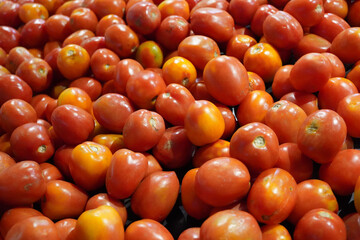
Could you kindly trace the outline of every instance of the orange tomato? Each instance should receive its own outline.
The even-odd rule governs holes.
[[[62,75],[66,78],[71,80],[74,79],[79,78],[85,75],[89,68],[90,64],[90,57],[86,50],[80,46],[75,44],[69,44],[61,49],[57,58],[57,65]]]
[[[92,112],[92,101],[89,95],[83,90],[79,88],[73,87],[69,87],[71,88],[67,88],[61,92],[58,98],[57,102],[58,106],[69,104],[76,106],[85,110],[88,112]]]
[[[194,65],[188,60],[185,58],[177,56],[171,58],[165,62],[162,68],[163,74],[163,78],[167,86],[168,85],[172,83],[177,83],[184,86],[184,87],[188,88],[195,82],[197,75],[196,69]]]

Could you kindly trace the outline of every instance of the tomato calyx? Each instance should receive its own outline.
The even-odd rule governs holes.
[[[253,145],[257,148],[264,148],[266,144],[265,138],[262,136],[257,136],[253,141]]]

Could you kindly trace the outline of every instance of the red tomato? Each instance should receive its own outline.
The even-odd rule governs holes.
[[[273,224],[275,225],[265,225],[261,227],[262,235],[262,240],[290,240],[292,239],[290,234],[286,228],[282,225],[278,224]]]
[[[249,83],[248,76],[247,72],[245,68],[239,60],[233,57],[225,56],[219,56],[209,61],[206,65],[203,72],[203,77],[206,87],[211,95],[220,102],[226,105],[233,106],[238,105],[246,96],[249,90]]]
[[[32,90],[28,84],[20,78],[18,76],[10,74],[6,74],[4,75],[0,75],[0,105],[1,105],[8,100],[16,98],[17,99],[21,99],[27,102],[30,102],[33,93]]]
[[[93,78],[85,77],[81,78],[79,78],[71,82],[69,86],[71,88],[76,87],[74,88],[79,88],[83,90],[88,94],[92,101],[94,101],[100,96],[102,89],[101,83],[97,80]]]
[[[325,0],[323,4],[324,6],[324,11],[328,13],[332,13],[344,19],[345,19],[348,14],[348,2],[344,0]],[[348,17],[348,22],[352,23],[351,22],[350,17]],[[350,6],[350,10],[351,12],[351,8]]]
[[[128,240],[148,239],[150,240],[154,239],[169,240],[174,240],[174,239],[171,234],[163,225],[156,221],[149,219],[141,219],[143,220],[138,220],[131,223],[127,228],[125,232],[125,239]]]
[[[223,117],[225,125],[225,127],[223,135],[220,137],[223,139],[228,139],[231,137],[235,130],[236,125],[236,120],[231,108],[225,105],[218,103],[215,104],[220,111]]]
[[[345,140],[346,136],[346,125],[344,121],[341,116],[332,110],[324,109],[315,112],[309,115],[305,120],[299,130],[297,138],[297,142],[298,146],[302,153],[314,160],[315,162],[323,164],[324,163],[328,163],[332,161],[334,156],[339,152]]]
[[[358,120],[360,117],[360,112],[356,106],[360,98],[360,94],[356,93],[358,94],[354,94],[344,97],[338,104],[337,112],[345,121],[347,127],[347,131],[350,136],[355,137],[360,137],[360,130],[358,122]]]
[[[195,178],[195,188],[196,194],[201,200],[210,205],[216,207],[225,206],[235,202],[245,197],[250,187],[250,175],[248,169],[243,163],[236,159],[227,157],[220,157],[208,161],[200,166]]]
[[[48,36],[45,27],[45,20],[41,19],[37,18],[39,19],[35,19],[31,20],[24,25],[21,31],[21,35],[20,40],[22,46],[29,48],[43,47],[43,45],[47,42],[48,38]]]
[[[230,142],[227,141],[222,139],[220,139],[214,142],[203,146],[197,149],[193,158],[192,161],[193,166],[198,168],[199,167],[205,162],[214,158],[221,157],[230,157],[230,152],[229,154],[230,148]]]
[[[154,156],[146,152],[143,153],[146,158],[148,162],[148,167],[145,176],[147,176],[154,172],[158,171],[162,171],[163,170],[161,166],[157,160]]]
[[[184,0],[164,0],[166,1],[162,1],[158,6],[159,9],[161,13],[161,18],[162,20],[169,16],[174,15],[180,16],[187,20],[189,19],[190,11],[188,2]]]
[[[18,15],[20,4],[15,2],[9,1],[2,1],[0,4],[0,25],[13,27],[17,27],[20,25],[21,21]]]
[[[73,44],[69,44],[61,49],[57,58],[57,66],[62,75],[66,78],[72,80],[81,77],[86,73],[89,68],[90,64],[90,57],[86,50],[80,46],[78,45]]]
[[[317,97],[313,94],[299,91],[293,91],[295,92],[290,92],[282,96],[280,100],[286,100],[294,103],[303,109],[307,115],[309,115],[314,112],[319,110],[318,105],[318,101]]]
[[[105,34],[106,29],[112,25],[117,24],[125,24],[125,22],[122,18],[117,15],[113,14],[108,14],[101,18],[96,26],[96,31],[95,31],[97,36],[104,36]]]
[[[131,199],[131,208],[133,212],[142,218],[147,218],[158,221],[163,221],[167,217],[174,206],[177,198],[180,186],[176,173],[172,171],[168,172],[164,171],[158,171],[149,175],[141,182],[133,195]]]
[[[331,46],[330,51],[337,56],[343,61],[341,62],[352,64],[360,60],[360,47],[359,43],[360,39],[360,27],[354,27],[346,29],[337,35],[332,42]]]
[[[348,23],[352,26],[355,27],[355,26],[359,26],[360,20],[359,15],[357,14],[360,8],[360,6],[359,2],[355,1],[357,2],[353,2],[350,6],[347,18]]]
[[[20,45],[20,40],[21,36],[19,32],[15,29],[11,27],[5,26],[0,26],[0,47],[4,49],[7,53],[8,52],[13,48]]]
[[[121,58],[125,58],[131,56],[132,53],[134,53],[139,45],[139,39],[135,32],[125,24],[115,24],[111,26],[106,29],[105,34],[105,40],[107,48],[108,48],[113,51]]]
[[[231,239],[245,239],[262,240],[262,235],[261,230],[255,218],[250,214],[244,211],[236,210],[225,210],[214,214],[205,220],[202,224],[200,228],[200,233],[201,239],[206,240],[216,240],[224,238]]]
[[[133,194],[140,183],[145,176],[148,161],[143,154],[134,152],[130,150],[126,149],[121,149],[113,154],[110,165],[107,171],[106,176],[106,188],[109,195],[117,199],[124,199],[129,197]]]
[[[0,152],[0,172],[4,171],[4,170],[13,165],[16,163],[14,159],[11,156],[4,152]]]
[[[56,229],[57,229],[60,240],[65,240],[69,239],[69,237],[71,233],[75,228],[77,220],[69,218],[67,218],[56,222],[55,225]]]
[[[69,162],[71,158],[73,147],[71,146],[63,145],[56,150],[54,155],[53,158],[54,164],[60,171],[64,176],[67,179],[71,179],[71,176],[69,168]]]
[[[146,2],[138,2],[129,8],[126,14],[126,21],[129,27],[139,34],[145,35],[153,33],[159,26],[161,21],[161,13],[160,11],[154,3]]]
[[[156,42],[152,41],[146,41],[141,43],[137,49],[135,57],[138,62],[145,68],[159,68],[162,66],[163,62],[163,53],[160,47]]]
[[[268,4],[264,4],[260,6],[259,6],[255,12],[253,17],[251,21],[251,25],[250,26],[252,31],[258,36],[262,36],[263,34],[263,24],[267,16],[268,16],[277,12],[278,10],[275,6]]]
[[[227,11],[228,10],[229,2],[225,0],[204,0],[200,1],[195,1],[193,2],[197,2],[196,5],[192,7],[190,14],[191,14],[195,11],[200,8],[208,7],[215,8]],[[190,2],[191,0],[187,1]]]
[[[93,32],[97,31],[96,30],[96,27],[98,23],[98,20],[95,14],[91,9],[87,8],[75,8],[77,9],[73,10],[70,16],[70,27],[72,30],[74,32],[78,30],[87,29]]]
[[[293,65],[282,65],[276,72],[273,79],[272,86],[272,92],[275,98],[279,99],[286,94],[290,92],[295,91],[294,87],[291,84],[289,78],[290,80],[290,73],[293,67]]]
[[[186,229],[179,235],[178,240],[200,240],[200,227],[191,227]]]
[[[48,34],[49,38],[55,41],[62,41],[66,39],[72,32],[72,31],[70,27],[70,18],[67,16],[59,14],[56,14],[51,16],[46,20],[45,25],[46,30]]]
[[[359,225],[360,218],[360,214],[358,213],[353,213],[355,214],[350,214],[344,217],[343,219],[346,227],[346,231],[347,239],[356,239],[360,237],[360,223]]]
[[[260,222],[268,224],[277,224],[283,221],[288,217],[295,205],[296,201],[297,185],[295,179],[285,170],[278,168],[272,168],[262,172],[256,179],[248,194],[247,205],[250,213]]]
[[[257,43],[255,39],[250,36],[246,35],[236,34],[238,35],[233,35],[229,40],[227,44],[226,51],[226,55],[236,57],[239,61],[243,62],[243,60],[246,50]]]
[[[297,59],[306,54],[309,53],[313,52],[320,53],[328,52],[331,46],[331,43],[327,40],[315,34],[307,33],[309,34],[305,34],[296,47],[294,48],[293,53],[296,59]]]
[[[329,52],[324,52],[326,53],[320,53],[324,56],[327,57],[331,64],[333,69],[332,72],[331,77],[345,77],[345,67],[341,60],[335,55]]]
[[[120,60],[118,56],[112,51],[108,49],[104,48],[100,48],[102,49],[97,49],[92,55],[90,61],[90,63],[91,69],[96,79],[103,81],[108,81],[114,79],[114,77],[116,65]]]
[[[290,14],[297,19],[302,26],[303,27],[310,27],[315,25],[319,23],[322,19],[324,15],[324,11],[323,2],[322,0],[292,0],[287,3],[284,8],[284,11]]]
[[[334,213],[328,210],[322,208],[318,208],[310,211],[305,214],[300,220],[296,226],[294,233],[294,240],[307,240],[312,238],[334,240],[346,240],[346,228],[344,223],[340,217]]]
[[[40,167],[42,171],[42,174],[46,182],[48,182],[52,180],[63,180],[63,178],[62,174],[58,168],[54,165],[47,162],[45,162],[40,164]]]
[[[230,141],[230,156],[238,159],[244,163],[248,168],[251,173],[257,174],[265,170],[273,167],[276,163],[278,159],[279,153],[279,142],[277,137],[274,131],[263,123],[254,122],[245,125],[239,128],[233,135]]]
[[[261,1],[255,0],[231,0],[229,4],[229,13],[231,14],[235,21],[235,23],[241,26],[246,26],[250,24],[253,17],[256,11],[261,4]]]
[[[114,14],[120,17],[122,19],[124,15],[126,2],[122,0],[118,1],[108,0],[93,0],[95,1],[90,1],[89,8],[93,10],[99,19],[109,14]]]

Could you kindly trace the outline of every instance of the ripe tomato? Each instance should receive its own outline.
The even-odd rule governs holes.
[[[105,16],[109,14],[114,14],[120,17],[122,19],[124,15],[126,2],[122,0],[118,1],[106,0],[93,0],[95,1],[90,1],[89,8],[94,11],[98,18],[100,19]]]
[[[163,77],[166,84],[167,85],[171,84],[172,83],[176,83],[182,85],[187,88],[190,88],[193,83],[195,82],[197,75],[196,69],[194,65],[188,60],[182,57],[177,56],[169,59],[165,62],[162,68]]]
[[[125,240],[149,239],[174,240],[173,236],[171,234],[163,225],[156,221],[149,219],[141,219],[143,220],[138,220],[131,223],[127,228],[125,232]]]
[[[45,27],[48,34],[49,38],[55,41],[62,41],[66,39],[72,32],[72,31],[70,27],[70,18],[67,16],[59,14],[54,14],[47,19],[45,23]]]
[[[230,157],[230,152],[229,154],[230,148],[230,142],[227,141],[222,139],[220,139],[214,142],[203,146],[197,149],[193,158],[192,161],[193,166],[197,168],[207,161],[218,157]]]
[[[310,211],[305,214],[300,220],[296,226],[294,233],[294,240],[305,240],[313,238],[317,239],[340,240],[346,240],[346,229],[345,225],[343,221],[339,216],[332,212],[328,210],[322,208],[318,208]]]
[[[64,177],[63,176],[59,169],[54,165],[47,162],[45,162],[40,164],[40,167],[42,171],[42,174],[46,182],[48,182],[52,180],[63,180]]]
[[[284,6],[284,11],[290,14],[297,19],[302,26],[303,27],[310,27],[315,25],[319,23],[322,19],[324,15],[324,11],[323,2],[322,0],[292,0],[294,1],[290,1]]]
[[[245,0],[231,0],[229,4],[229,12],[234,19],[235,23],[241,26],[246,26],[250,24],[253,17],[256,11],[261,4],[261,1],[255,0],[249,0],[251,1]]]
[[[329,41],[315,34],[309,33],[305,34],[296,47],[294,48],[293,53],[296,59],[300,58],[302,56],[308,53],[314,52],[321,53],[328,52],[330,48],[331,44]]]
[[[98,20],[95,14],[92,10],[88,8],[81,7],[74,10],[73,10],[70,16],[70,27],[72,30],[74,32],[78,30],[87,29],[93,32],[94,32],[96,31],[96,27],[98,23]]]
[[[114,84],[117,91],[121,94],[125,94],[126,92],[126,87],[128,79],[132,76],[140,72],[140,71],[144,70],[141,64],[138,62],[132,59],[122,59],[122,60],[118,62],[115,69],[114,80]]]
[[[257,42],[253,37],[246,35],[237,34],[232,36],[227,43],[226,51],[226,55],[236,57],[239,61],[243,62],[243,60],[246,50],[257,43]]]
[[[21,21],[18,14],[20,5],[21,4],[10,1],[4,1],[0,3],[0,25],[13,27],[17,27],[20,25]]]
[[[0,172],[4,171],[6,169],[12,165],[14,165],[16,163],[14,159],[9,155],[6,153],[1,151],[0,154]]]
[[[341,100],[338,104],[337,112],[344,120],[346,124],[347,128],[347,132],[350,136],[355,137],[360,137],[360,129],[358,124],[357,123],[360,116],[360,112],[356,106],[360,98],[360,94],[359,95],[358,93],[347,96]]]
[[[293,91],[295,92],[290,92],[282,96],[280,100],[286,100],[292,102],[302,108],[307,115],[309,115],[314,112],[319,110],[318,105],[318,101],[317,97],[313,94],[299,91]]]
[[[57,58],[57,65],[59,70],[64,77],[71,80],[74,79],[84,76],[84,75],[87,71],[90,65],[90,57],[86,50],[80,46],[79,45],[69,44],[61,49]]]
[[[106,45],[109,49],[113,51],[121,58],[125,58],[129,57],[132,53],[134,53],[139,45],[139,39],[135,32],[129,27],[127,25],[123,24],[115,24],[111,26],[106,29],[105,34],[105,39]]]
[[[359,227],[360,214],[358,213],[351,213],[342,218],[343,219],[346,227],[346,231],[347,239],[356,239],[360,237],[360,225]]]
[[[324,163],[328,163],[332,161],[334,156],[339,152],[346,138],[346,125],[344,121],[340,115],[333,111],[326,109],[322,109],[324,110],[319,110],[309,115],[305,120],[299,130],[297,138],[297,142],[298,146],[302,153],[314,160],[315,162],[323,164]]]
[[[139,153],[126,149],[121,149],[113,154],[110,165],[107,171],[106,176],[106,185],[107,193],[112,197],[116,199],[124,199],[130,197],[135,191],[139,184],[145,176],[148,161],[143,154]]]
[[[55,225],[56,229],[57,229],[60,240],[64,240],[69,239],[69,237],[71,233],[75,228],[77,220],[75,219],[70,218],[66,218],[56,222]]]
[[[251,173],[257,174],[265,170],[273,167],[278,160],[279,152],[279,142],[277,137],[274,131],[263,123],[254,122],[245,125],[239,128],[233,135],[230,141],[230,156],[238,159],[244,163],[248,168]]]
[[[200,227],[191,227],[186,229],[179,235],[178,240],[199,240],[200,238]]]
[[[8,100],[16,98],[17,99],[21,99],[27,102],[30,102],[33,93],[32,90],[28,84],[20,78],[18,76],[10,74],[6,74],[4,75],[0,75],[0,105],[1,105]]]
[[[324,56],[327,57],[331,64],[333,69],[332,72],[331,77],[345,77],[345,67],[342,61],[335,55],[329,52],[324,52],[326,53],[320,53]]]
[[[215,240],[224,238],[231,239],[245,239],[262,240],[262,235],[261,230],[255,218],[250,214],[244,211],[236,210],[225,210],[214,214],[205,220],[202,224],[200,228],[200,233],[201,239],[206,240]]]
[[[297,185],[295,179],[285,170],[278,168],[272,168],[262,172],[256,179],[248,194],[247,205],[250,213],[260,222],[268,224],[277,224],[283,221],[288,217],[295,205],[296,201]]]
[[[125,22],[122,18],[117,15],[113,14],[108,14],[101,18],[96,26],[96,31],[95,31],[97,36],[104,36],[105,34],[106,29],[112,25],[117,24],[124,24]]]
[[[192,143],[197,146],[202,146],[206,144],[214,142],[219,139],[222,135],[224,131],[225,127],[225,123],[220,111],[214,104],[208,101],[204,100],[198,100],[191,104],[189,107],[185,117],[184,124],[187,136]]]
[[[344,0],[327,0],[323,2],[324,7],[324,11],[328,13],[332,13],[344,19],[345,19],[348,14],[349,9],[348,4],[348,2]],[[351,23],[350,17],[348,17],[347,21]],[[350,9],[351,11],[351,7],[350,5]]]
[[[353,64],[359,60],[360,60],[360,48],[358,43],[360,38],[360,27],[354,27],[346,29],[337,35],[334,39],[331,46],[330,51],[337,56],[345,63]]]
[[[251,27],[252,32],[259,36],[259,37],[263,35],[263,24],[267,16],[268,16],[277,12],[278,10],[276,7],[270,4],[262,4],[264,5],[260,5],[256,10],[251,21],[250,27]]]
[[[11,27],[5,26],[0,26],[0,31],[1,35],[0,40],[0,46],[7,52],[8,52],[13,48],[20,45],[20,40],[21,36],[19,32],[15,29]]]
[[[206,65],[203,72],[203,77],[206,87],[209,92],[215,99],[224,104],[229,106],[233,106],[237,105],[245,98],[249,91],[249,83],[247,71],[240,61],[236,58],[223,55],[215,58],[209,61]]]
[[[278,224],[273,224],[275,225],[265,225],[261,227],[262,235],[262,240],[290,240],[292,239],[290,234],[286,228],[282,225]]]
[[[142,218],[147,218],[158,221],[158,222],[162,221],[167,217],[174,206],[177,198],[180,186],[179,181],[177,177],[175,172],[171,171],[157,171],[147,176],[139,185],[136,190],[131,199],[131,208],[133,212]]]
[[[93,53],[91,57],[90,62],[91,69],[96,79],[103,81],[108,81],[114,79],[114,77],[116,65],[120,60],[118,56],[112,51],[108,49],[104,48],[99,48],[101,49],[98,49]]]
[[[167,17],[173,15],[181,16],[182,17],[186,20],[188,20],[189,19],[190,11],[188,2],[184,0],[164,0],[166,1],[162,1],[158,6],[159,9],[161,14],[161,19],[163,20]]]
[[[48,36],[45,27],[45,20],[39,18],[28,21],[23,27],[22,26],[21,33],[20,42],[22,46],[29,48],[43,47],[43,45],[47,42],[48,38]]]
[[[139,34],[146,35],[153,33],[158,27],[160,25],[161,19],[161,13],[157,6],[153,3],[149,2],[138,2],[129,8],[126,14],[126,21],[129,27]]]
[[[351,3],[348,13],[347,20],[350,25],[354,27],[357,26],[359,26],[360,20],[360,19],[357,13],[360,8],[360,4],[358,2],[355,2]]]
[[[75,80],[70,83],[69,88],[75,87],[83,90],[88,94],[92,101],[94,101],[100,96],[102,89],[101,83],[97,80],[96,79],[87,77],[82,77],[84,78],[79,78]]]
[[[159,68],[162,66],[163,62],[163,53],[160,47],[156,42],[152,41],[146,41],[141,43],[137,49],[136,53],[135,58],[144,68]]]
[[[70,87],[63,90],[58,97],[57,101],[57,105],[59,106],[68,104],[79,107],[80,108],[85,110],[90,113],[91,113],[92,109],[92,101],[89,95],[83,90],[79,88],[74,87]]]

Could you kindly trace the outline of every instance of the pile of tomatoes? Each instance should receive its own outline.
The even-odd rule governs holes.
[[[345,0],[45,0],[0,0],[0,240],[91,240],[142,240],[196,240],[242,239],[255,240],[360,240],[360,152],[359,148],[360,126],[360,1]]]

